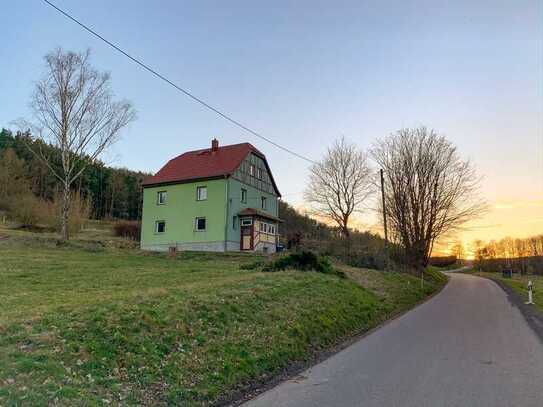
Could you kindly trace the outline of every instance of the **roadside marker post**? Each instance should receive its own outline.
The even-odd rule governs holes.
[[[531,279],[528,283],[528,302],[525,303],[528,305],[535,305],[533,301],[533,285]]]

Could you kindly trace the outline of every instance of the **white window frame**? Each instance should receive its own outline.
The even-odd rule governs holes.
[[[196,200],[199,201],[203,201],[207,200],[207,186],[197,186],[196,193]],[[205,192],[202,195],[205,195],[202,197],[201,195],[201,191]]]
[[[254,176],[255,174],[255,166],[254,164],[250,164],[249,171],[250,176]]]
[[[259,231],[264,234],[273,235],[275,236],[276,229],[276,225],[274,224],[261,221],[260,220],[260,224]]]
[[[155,234],[162,234],[166,232],[166,221],[164,220],[158,220],[156,221],[155,222]],[[163,231],[161,233],[158,229],[158,225],[161,223],[165,224],[164,225]]]
[[[265,210],[267,210],[267,197],[262,196],[261,199],[261,208]]]
[[[243,226],[250,226],[254,223],[253,222],[252,218],[241,218],[240,221],[240,225]]]
[[[195,220],[194,227],[195,231],[200,232],[206,231],[207,227],[207,222],[206,217],[196,217]],[[203,229],[199,229],[198,226],[198,220],[199,220],[202,219],[204,220],[204,227]]]
[[[165,191],[158,191],[157,194],[157,205],[165,205],[167,201],[167,191],[163,190]],[[162,200],[160,199],[163,198]]]
[[[257,170],[257,178],[260,180],[264,179],[263,178],[263,172],[262,168],[258,167]]]

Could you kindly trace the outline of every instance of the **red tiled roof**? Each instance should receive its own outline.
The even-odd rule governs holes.
[[[219,147],[214,151],[210,148],[186,152],[172,159],[153,176],[146,178],[142,183],[143,186],[194,181],[201,179],[217,178],[232,175],[249,153],[253,153],[262,158],[267,165],[265,156],[257,149],[249,143],[236,144]],[[272,176],[271,180],[278,195],[279,193]],[[271,176],[271,172],[268,165],[268,170]]]

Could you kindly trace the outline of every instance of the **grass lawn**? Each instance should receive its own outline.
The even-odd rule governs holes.
[[[431,271],[422,290],[417,277],[345,267],[347,279],[317,273],[292,271],[271,273],[240,269],[240,265],[255,261],[255,255],[183,253],[172,259],[162,254],[147,254],[128,247],[122,240],[103,236],[104,231],[90,231],[66,247],[57,247],[50,236],[10,230],[0,227],[0,405],[161,405],[172,404],[192,406],[211,405],[226,400],[255,383],[261,383],[280,373],[292,363],[310,360],[315,353],[328,348],[348,337],[367,330],[400,311],[405,310],[441,287],[447,278]]]

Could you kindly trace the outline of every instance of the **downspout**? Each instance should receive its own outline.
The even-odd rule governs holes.
[[[225,175],[225,194],[226,200],[225,211],[225,215],[224,236],[224,250],[226,253],[227,249],[227,244],[228,224],[229,200],[229,191],[228,187],[229,183],[229,180],[227,175]]]

